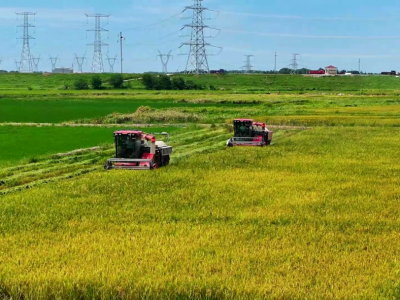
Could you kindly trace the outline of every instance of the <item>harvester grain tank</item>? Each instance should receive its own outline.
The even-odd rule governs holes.
[[[272,140],[273,132],[267,129],[265,124],[261,122],[255,122],[251,119],[237,119],[233,121],[234,129],[234,137],[230,138],[227,142],[227,146],[231,147],[238,146],[259,146],[263,147],[271,144]]]
[[[152,170],[169,164],[170,156],[173,152],[173,148],[162,141],[156,141],[156,138],[154,134],[146,134],[139,130],[122,130],[114,132],[115,148],[116,153],[114,158],[108,160],[104,167],[107,170],[116,169],[139,170]],[[169,134],[164,132],[162,135],[167,135],[169,138]]]

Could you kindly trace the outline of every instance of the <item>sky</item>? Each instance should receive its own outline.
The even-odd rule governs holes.
[[[245,65],[245,55],[252,55],[253,68],[259,70],[273,70],[276,52],[278,69],[290,66],[293,53],[299,53],[299,66],[314,69],[334,64],[341,70],[358,70],[360,58],[362,72],[400,71],[400,0],[330,0],[288,0],[284,1],[268,0],[204,0],[202,4],[211,11],[204,11],[205,25],[221,30],[205,29],[206,42],[215,46],[207,49],[210,69],[239,70]],[[87,18],[85,14],[101,13],[110,16],[101,20],[101,27],[109,31],[102,32],[102,41],[110,46],[102,48],[105,72],[110,70],[107,58],[118,57],[113,70],[120,70],[120,55],[119,32],[123,33],[124,71],[132,73],[163,70],[158,51],[166,55],[170,50],[172,56],[168,64],[169,72],[185,70],[189,48],[180,44],[188,42],[190,31],[183,26],[191,23],[191,11],[184,8],[193,4],[193,0],[118,0],[114,1],[94,0],[2,0],[0,4],[0,69],[15,70],[15,61],[21,60],[22,44],[22,29],[23,19],[15,12],[35,12],[35,16],[30,16],[29,23],[35,26],[30,28],[30,47],[32,57],[40,57],[39,71],[51,71],[49,56],[58,57],[57,67],[77,67],[75,56],[87,56],[82,71],[90,72],[94,49],[89,44],[94,41],[94,31],[86,31],[94,28],[94,18]]]

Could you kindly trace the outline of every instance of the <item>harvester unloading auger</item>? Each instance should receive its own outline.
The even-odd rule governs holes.
[[[114,132],[116,154],[114,158],[108,160],[104,167],[106,170],[117,169],[140,170],[152,170],[169,164],[170,156],[173,152],[173,148],[162,141],[156,141],[155,134],[147,134],[137,130],[123,130]],[[169,134],[164,132],[160,134],[169,136]]]
[[[265,146],[270,145],[272,141],[273,131],[271,131],[266,128],[266,124],[259,122],[255,122],[251,119],[235,119],[234,122],[234,137],[233,137],[227,141],[227,146],[231,147],[238,146]]]

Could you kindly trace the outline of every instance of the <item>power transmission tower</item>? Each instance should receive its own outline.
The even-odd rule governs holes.
[[[108,44],[102,42],[102,32],[107,32],[109,31],[101,27],[101,18],[107,18],[111,15],[97,14],[87,14],[85,15],[89,18],[95,18],[95,27],[96,28],[87,30],[88,31],[93,31],[94,33],[94,42],[90,44],[87,45],[89,46],[93,46],[94,48],[94,53],[92,65],[92,72],[95,73],[103,73],[104,71],[102,52],[102,47],[104,46],[108,46]]]
[[[190,41],[184,43],[180,46],[190,46],[190,51],[188,57],[186,68],[186,73],[193,73],[197,74],[204,73],[209,73],[209,68],[207,55],[206,50],[207,47],[215,47],[210,44],[205,42],[204,29],[207,28],[217,30],[208,26],[204,24],[203,12],[210,10],[202,6],[202,0],[193,0],[194,4],[192,6],[188,6],[184,9],[184,13],[187,10],[192,10],[193,12],[192,22],[191,25],[186,25],[181,29],[187,28],[191,28],[191,36]],[[192,66],[193,70],[189,70]]]
[[[277,56],[278,56],[276,52],[275,53],[275,61],[274,72],[276,75],[277,71]]]
[[[37,72],[38,72],[38,65],[41,59],[40,56],[37,58],[36,58],[32,56],[31,59],[33,64],[34,70],[32,71]]]
[[[108,57],[108,56],[107,54],[107,59],[106,60],[108,61],[110,68],[110,73],[114,73],[114,66],[117,60],[117,56],[116,54],[114,58],[112,58]]]
[[[245,66],[242,67],[245,69],[245,73],[250,73],[252,71],[252,67],[253,67],[251,64],[251,58],[255,56],[252,55],[245,55],[246,57]]]
[[[29,21],[29,16],[34,16],[37,14],[35,13],[27,12],[24,12],[20,13],[16,13],[19,17],[20,15],[24,17],[24,24],[22,25],[17,26],[19,27],[23,27],[23,37],[18,39],[23,39],[23,44],[21,56],[20,66],[19,70],[23,73],[32,73],[32,63],[30,51],[30,40],[34,38],[29,35],[29,28],[35,27],[36,26],[30,24]]]
[[[79,73],[83,73],[83,64],[86,59],[86,57],[85,56],[81,57],[78,57],[75,53],[75,59],[78,65]]]
[[[21,64],[21,62],[20,61],[16,61],[15,59],[16,71],[19,72],[20,72]]]
[[[52,66],[52,70],[53,72],[56,68],[56,65],[58,60],[58,56],[54,57],[51,57],[49,54],[49,59],[51,62]]]
[[[168,73],[167,66],[168,68],[168,63],[171,57],[174,57],[171,54],[172,50],[167,54],[162,54],[159,49],[159,55],[156,57],[160,57],[160,58],[162,65],[163,69],[163,73],[166,74]],[[164,59],[165,57],[165,61]]]
[[[291,67],[291,73],[292,75],[297,73],[298,67],[298,61],[297,63],[298,58],[297,57],[301,54],[295,53],[293,53],[293,57]]]
[[[361,59],[359,59],[359,74],[361,74]]]

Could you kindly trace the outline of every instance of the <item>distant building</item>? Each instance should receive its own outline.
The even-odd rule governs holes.
[[[327,75],[336,75],[338,74],[338,70],[337,67],[331,65],[331,66],[326,67],[325,70]]]
[[[51,72],[56,73],[65,73],[72,74],[73,72],[73,68],[56,68]]]

